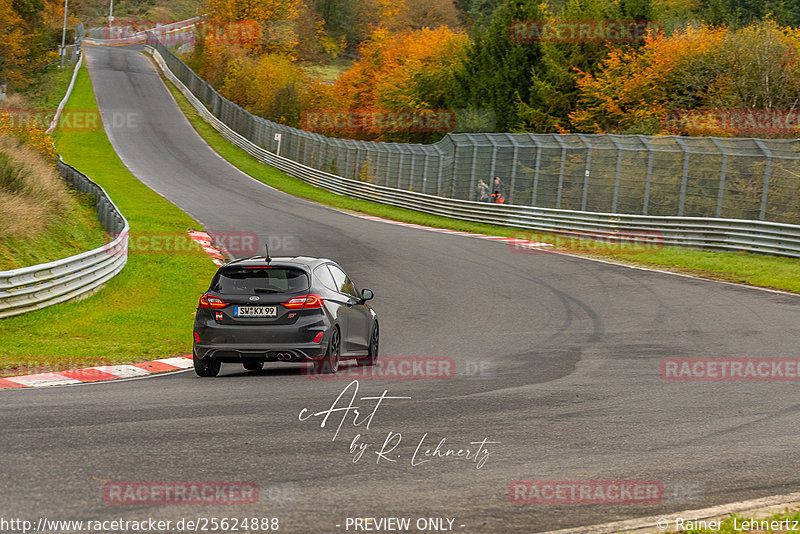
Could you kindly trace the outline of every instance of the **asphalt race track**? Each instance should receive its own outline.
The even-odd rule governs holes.
[[[135,176],[215,232],[253,232],[278,244],[272,255],[297,254],[330,257],[342,265],[360,286],[375,291],[374,306],[381,318],[381,357],[454,359],[457,372],[448,380],[360,380],[358,397],[393,396],[411,399],[384,399],[367,429],[348,416],[334,440],[340,412],[321,429],[321,417],[298,420],[304,407],[312,413],[330,408],[349,381],[307,379],[298,366],[271,364],[257,374],[226,363],[218,379],[201,379],[189,372],[132,381],[62,388],[0,391],[0,509],[6,517],[65,519],[278,517],[281,532],[344,532],[347,517],[454,517],[453,529],[462,532],[536,532],[677,511],[795,491],[800,487],[797,447],[800,404],[795,382],[694,382],[661,380],[659,364],[666,357],[797,357],[800,344],[800,297],[544,253],[516,254],[503,244],[412,229],[361,219],[304,201],[257,183],[218,157],[192,129],[161,81],[150,59],[134,47],[86,47],[86,56],[103,116],[132,113],[137,119],[108,131],[116,150]],[[102,490],[107,481],[247,481],[259,485],[259,503],[247,506],[109,506]],[[664,498],[657,504],[517,504],[509,499],[509,483],[518,480],[647,480],[663,484]],[[475,449],[474,442],[489,440],[480,470],[476,459],[415,456],[430,461],[413,466],[415,448],[432,449],[444,437],[446,447]],[[398,446],[384,459],[377,455],[388,436],[400,434]],[[355,437],[369,445],[357,463],[349,449]],[[365,413],[372,411],[376,401],[355,399]]]

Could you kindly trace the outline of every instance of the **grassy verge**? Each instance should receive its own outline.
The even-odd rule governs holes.
[[[42,154],[28,145],[21,145],[16,138],[0,133],[0,270],[10,270],[56,260],[92,249],[102,244],[105,233],[97,218],[92,197],[68,189]],[[31,115],[44,121],[57,106],[65,92],[72,74],[72,68],[59,69],[52,67],[38,75],[36,83],[20,94],[12,94],[0,107],[0,113],[5,107],[12,110],[19,109],[20,125],[24,110],[38,110]]]
[[[291,194],[340,209],[360,212],[405,222],[500,236],[529,237],[556,245],[553,250],[608,260],[632,265],[656,268],[721,280],[778,289],[800,293],[800,260],[745,253],[720,252],[674,247],[635,248],[631,251],[621,251],[619,246],[604,246],[600,243],[565,239],[561,236],[493,225],[468,222],[341,196],[313,186],[260,162],[240,148],[228,142],[209,124],[198,113],[174,85],[165,79],[167,85],[184,113],[197,131],[215,151],[235,166],[256,179]]]
[[[353,65],[353,59],[345,57],[339,57],[312,64],[301,65],[302,71],[310,78],[326,83],[333,83],[337,81],[339,77]]]
[[[24,237],[15,237],[3,238],[0,244],[0,271],[10,270],[52,261],[78,254],[103,245],[105,232],[97,217],[93,198],[88,195],[71,192],[72,201],[66,211],[60,214],[58,223],[48,228],[42,233],[32,238]]]
[[[140,249],[130,254],[127,266],[98,293],[83,301],[57,305],[38,311],[0,321],[0,374],[10,375],[44,369],[60,369],[105,363],[129,362],[189,353],[191,349],[191,326],[198,296],[206,289],[215,267],[198,246],[177,253],[161,250]],[[63,159],[103,186],[129,220],[133,239],[139,234],[171,238],[185,237],[187,229],[201,228],[193,219],[140,182],[123,166],[102,129],[91,131],[55,132],[57,148]],[[97,110],[88,73],[84,68],[80,73],[67,109]]]
[[[27,87],[21,94],[25,100],[32,108],[53,110],[57,107],[65,94],[72,75],[74,66],[67,63],[64,69],[60,69],[55,65],[49,67],[42,72],[36,75],[34,83]]]

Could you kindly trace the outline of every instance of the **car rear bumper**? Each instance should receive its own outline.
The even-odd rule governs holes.
[[[249,360],[297,362],[322,359],[326,352],[326,347],[324,343],[286,344],[212,344],[194,343],[194,356],[199,359],[211,359],[231,363],[243,362]]]

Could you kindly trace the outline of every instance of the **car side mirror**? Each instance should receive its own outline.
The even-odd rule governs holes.
[[[362,302],[365,302],[374,298],[374,294],[371,290],[367,289],[363,289],[361,293],[361,298]]]

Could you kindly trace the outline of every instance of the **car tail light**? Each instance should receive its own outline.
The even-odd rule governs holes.
[[[195,342],[200,342],[200,338],[198,332],[194,331],[196,332],[193,332]]]
[[[320,343],[322,339],[323,335],[323,332],[318,332],[315,336],[313,340],[313,343]]]
[[[323,300],[321,296],[314,294],[311,294],[293,298],[286,302],[282,303],[283,306],[289,309],[304,309],[321,308]]]
[[[221,299],[221,298],[205,294],[201,296],[198,306],[199,308],[212,309],[220,309],[229,305]]]

